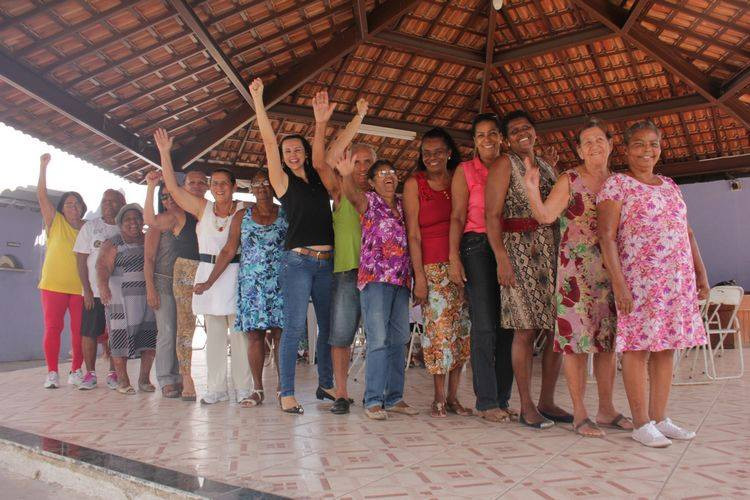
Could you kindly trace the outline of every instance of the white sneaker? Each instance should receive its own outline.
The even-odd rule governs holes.
[[[83,381],[84,376],[80,368],[75,371],[71,371],[69,374],[67,383],[74,386],[79,387]]]
[[[218,403],[224,401],[228,401],[229,397],[227,392],[207,392],[200,400],[201,404],[205,404],[208,405]]]
[[[109,371],[106,380],[106,384],[108,388],[112,390],[116,390],[118,387],[118,380],[117,373],[113,371]]]
[[[667,447],[673,443],[661,433],[653,421],[651,421],[639,428],[633,430],[631,437],[638,442],[648,447],[659,448]]]
[[[682,428],[673,423],[670,418],[665,418],[664,420],[656,424],[656,427],[665,437],[677,440],[692,440],[696,435],[696,433]]]
[[[54,371],[49,371],[44,384],[44,388],[50,389],[54,389],[59,388],[59,377],[58,373]]]

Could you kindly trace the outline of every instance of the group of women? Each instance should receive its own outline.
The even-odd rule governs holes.
[[[608,169],[613,143],[606,125],[592,118],[577,134],[577,153],[583,163],[557,176],[555,155],[538,156],[532,117],[519,110],[503,118],[483,113],[473,119],[474,157],[462,162],[453,138],[439,127],[422,135],[417,169],[406,179],[401,196],[394,166],[365,144],[351,144],[367,111],[367,102],[359,101],[355,117],[326,148],[326,127],[335,107],[324,91],[314,96],[315,134],[312,146],[302,135],[284,136],[279,145],[263,103],[263,83],[257,78],[250,87],[268,167],[257,171],[250,185],[257,202],[246,205],[233,199],[237,181],[229,170],[216,169],[207,186],[199,174],[190,173],[184,186],[179,186],[170,159],[172,140],[162,128],[154,134],[164,170],[157,215],[152,200],[161,174],[149,173],[145,220],[150,227],[143,238],[144,215],[137,205],[123,205],[116,218],[121,232],[104,243],[96,265],[102,301],[107,306],[110,341],[121,392],[132,393],[123,360],[141,355],[140,389],[153,390],[147,378],[155,351],[157,380],[165,397],[197,398],[190,374],[190,342],[196,314],[204,315],[207,334],[208,389],[201,400],[206,405],[228,400],[226,337],[231,341],[231,379],[238,403],[245,408],[264,403],[263,369],[267,338],[277,350],[278,405],[286,413],[305,413],[294,392],[298,343],[306,328],[308,304],[311,300],[317,319],[317,398],[333,400],[332,413],[347,414],[352,403],[345,388],[350,349],[361,316],[366,338],[365,416],[385,421],[391,412],[414,416],[418,411],[404,400],[404,374],[410,299],[422,306],[425,323],[422,345],[426,367],[435,382],[431,417],[475,414],[493,423],[515,419],[537,430],[568,421],[581,436],[603,437],[605,428],[628,430],[643,445],[660,447],[695,435],[671,422],[666,413],[673,350],[706,343],[697,300],[708,292],[706,272],[687,222],[685,205],[674,182],[653,172],[660,155],[660,130],[650,121],[637,122],[624,132],[627,172],[614,174]],[[63,198],[57,214],[43,207],[49,240],[48,260],[61,253],[81,224],[81,198],[73,194]],[[589,418],[584,402],[587,356],[593,355],[599,400],[595,419]],[[616,411],[613,401],[617,351],[622,353],[623,378],[633,420]],[[459,403],[458,390],[463,366],[470,358],[476,401],[473,410]],[[562,363],[573,405],[572,415],[554,403],[555,386]],[[541,390],[535,404],[531,389],[533,352],[543,343]],[[508,406],[515,376],[520,402],[518,411]],[[76,291],[72,285],[65,293],[73,316]],[[46,290],[42,294],[46,320],[51,301]],[[214,202],[203,197],[208,187]]]

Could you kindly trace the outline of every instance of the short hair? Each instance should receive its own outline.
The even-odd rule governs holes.
[[[393,163],[390,161],[385,159],[381,159],[375,161],[368,170],[367,174],[367,178],[370,180],[374,179],[376,173],[381,167],[386,166],[393,168]]]
[[[514,120],[522,118],[526,119],[532,126],[535,126],[535,123],[531,116],[524,110],[519,109],[513,111],[504,117],[503,121],[502,119],[501,129],[503,136],[507,138],[508,134],[509,123]]]
[[[353,154],[354,150],[361,148],[366,149],[368,149],[372,155],[373,159],[373,161],[377,161],[378,157],[377,158],[377,153],[374,147],[368,143],[358,142],[359,143],[354,143],[350,146],[350,150]]]
[[[56,207],[57,212],[61,214],[63,213],[63,207],[67,198],[73,196],[81,204],[82,208],[82,212],[81,217],[85,215],[87,211],[87,206],[81,195],[77,192],[73,191],[69,191],[62,194],[60,198]]]
[[[210,177],[213,178],[213,175],[217,173],[225,173],[229,178],[232,185],[236,185],[236,177],[234,173],[230,170],[226,168],[220,167],[222,168],[217,168],[211,172],[211,173]]]
[[[491,122],[495,124],[500,131],[502,126],[502,121],[496,114],[492,113],[480,113],[475,116],[472,121],[471,126],[471,133],[473,137],[476,132],[476,128],[479,123],[487,122]]]
[[[436,127],[429,130],[423,135],[421,140],[430,139],[441,139],[448,149],[449,155],[447,165],[447,170],[454,170],[461,161],[460,152],[452,136],[444,129],[440,127]],[[422,171],[426,170],[422,155],[421,146],[420,144],[419,155],[417,165],[417,170]]]
[[[605,134],[606,138],[611,140],[612,136],[608,129],[606,122],[595,117],[586,118],[582,127],[578,131],[575,138],[577,146],[581,146],[581,134],[586,130],[593,128],[599,128]]]
[[[634,134],[641,130],[653,130],[661,140],[662,133],[658,126],[657,126],[650,120],[641,120],[634,123],[624,131],[623,135],[625,144],[628,146]]]

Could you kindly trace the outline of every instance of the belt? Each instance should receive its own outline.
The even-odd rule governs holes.
[[[540,225],[534,218],[506,218],[502,220],[502,227],[504,232],[515,233],[523,233],[535,231]]]
[[[304,247],[299,247],[291,250],[302,255],[313,257],[320,260],[327,260],[333,258],[333,250],[315,250]]]
[[[199,253],[199,261],[212,264],[215,264],[218,256],[214,255]],[[240,255],[236,254],[229,263],[239,263],[240,259]]]

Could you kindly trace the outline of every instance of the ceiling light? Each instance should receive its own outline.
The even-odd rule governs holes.
[[[359,132],[363,134],[411,141],[416,138],[416,132],[392,128],[366,124],[362,124],[360,128]]]

